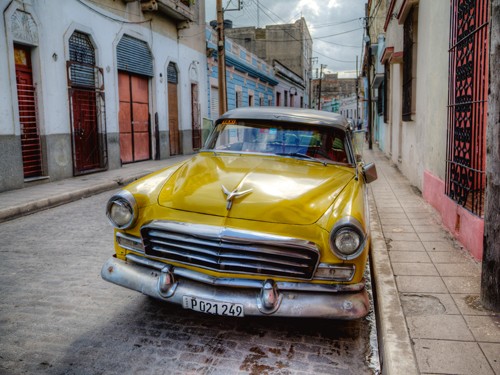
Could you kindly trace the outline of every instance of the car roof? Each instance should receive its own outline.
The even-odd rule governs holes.
[[[252,120],[269,120],[283,122],[290,122],[333,127],[345,130],[348,128],[348,123],[345,117],[340,114],[312,109],[285,107],[244,107],[231,110],[222,115],[217,122],[227,119]]]

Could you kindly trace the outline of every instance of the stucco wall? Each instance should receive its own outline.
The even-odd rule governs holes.
[[[118,95],[118,74],[116,66],[116,46],[125,33],[147,43],[153,57],[153,76],[149,80],[149,111],[153,124],[157,112],[160,134],[168,134],[168,122],[167,67],[170,62],[174,62],[178,69],[179,131],[191,135],[191,83],[198,84],[198,103],[207,103],[206,45],[204,39],[192,37],[205,30],[204,18],[199,25],[192,23],[190,28],[178,31],[172,20],[158,13],[142,13],[139,2],[128,3],[105,0],[100,8],[95,2],[88,6],[76,1],[44,1],[24,0],[24,2],[2,2],[3,16],[0,21],[0,135],[11,137],[20,135],[20,126],[17,110],[17,98],[13,44],[16,40],[11,29],[11,15],[18,9],[29,13],[34,21],[37,38],[31,45],[34,83],[36,87],[38,124],[43,147],[44,171],[52,181],[73,176],[72,166],[71,129],[66,62],[69,58],[68,40],[75,30],[88,34],[95,49],[96,65],[103,69],[103,77],[105,97],[106,131],[108,135],[108,168],[120,167],[119,145],[117,141],[119,100]],[[0,164],[0,176],[17,181],[16,187],[23,187],[22,168],[11,169]],[[192,144],[184,139],[182,153],[192,153]],[[208,115],[206,106],[200,104],[200,120]],[[204,9],[197,9],[196,14],[203,18]],[[168,150],[161,150],[160,155],[164,157],[169,156]],[[154,132],[152,132],[151,146],[155,145]],[[161,147],[168,147],[168,143],[162,139]],[[2,137],[2,144],[11,138]],[[20,143],[16,151],[21,155]],[[9,150],[14,145],[10,141]]]
[[[417,127],[422,130],[419,138],[420,154],[424,169],[443,180],[445,179],[446,165],[447,121],[448,87],[448,64],[449,30],[450,9],[448,1],[421,0],[419,7],[419,31],[417,86]]]

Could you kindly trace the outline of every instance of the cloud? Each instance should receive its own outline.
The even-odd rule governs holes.
[[[239,11],[231,11],[226,13],[225,18],[233,20],[233,27],[258,26],[262,27],[273,24],[293,23],[301,17],[305,18],[313,40],[313,56],[318,58],[315,68],[325,63],[331,71],[356,70],[356,55],[361,62],[362,49],[363,24],[361,20],[364,16],[366,0],[272,0],[243,0],[243,8]],[[206,8],[207,20],[216,19],[215,9],[216,0],[206,0]],[[232,0],[231,5],[233,9],[238,0]],[[227,5],[230,0],[223,0],[223,6]]]
[[[295,7],[296,12],[306,13],[307,12],[306,8],[307,8],[317,17],[320,13],[320,7],[317,1],[315,0],[300,0],[298,5]],[[334,1],[336,0],[332,0],[330,1]]]
[[[341,7],[341,5],[338,0],[329,0],[328,4],[328,8],[334,8]]]

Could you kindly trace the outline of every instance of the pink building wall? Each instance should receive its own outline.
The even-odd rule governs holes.
[[[423,198],[428,202],[440,213],[443,224],[458,241],[470,252],[472,256],[478,260],[482,260],[483,250],[484,220],[474,215],[462,207],[458,205],[445,194],[445,182],[427,171],[424,171],[423,192]]]

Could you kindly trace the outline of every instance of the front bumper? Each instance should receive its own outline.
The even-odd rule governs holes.
[[[101,271],[101,276],[105,280],[167,302],[183,305],[183,296],[194,296],[201,299],[212,300],[243,305],[244,315],[265,316],[298,317],[311,317],[341,319],[357,319],[367,315],[369,308],[368,296],[363,283],[344,285],[331,285],[266,281],[247,279],[214,278],[191,270],[170,266],[166,264],[135,255],[128,255],[126,261],[111,257],[104,264]]]

